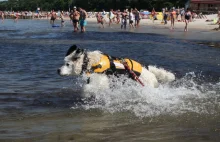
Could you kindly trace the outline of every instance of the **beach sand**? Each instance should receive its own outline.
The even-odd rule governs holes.
[[[129,29],[129,25],[127,29],[128,30],[121,30],[120,28],[120,24],[112,24],[111,27],[108,26],[108,19],[106,20],[107,22],[105,25],[104,23],[105,28],[100,30],[100,31],[107,32],[117,32],[121,31],[132,32],[142,33],[157,34],[164,35],[168,36],[172,38],[183,39],[190,40],[194,40],[214,42],[220,41],[220,31],[213,30],[213,29],[218,27],[218,25],[214,25],[213,22],[206,22],[207,19],[212,19],[216,17],[216,15],[211,15],[205,19],[196,19],[192,22],[189,23],[187,32],[184,32],[185,22],[175,22],[175,28],[172,30],[170,30],[170,22],[169,20],[167,25],[162,24],[160,20],[155,20],[154,23],[149,19],[142,19],[140,23],[140,27],[135,29]],[[97,23],[96,18],[89,18],[87,19],[88,23],[87,27],[92,26],[90,25],[99,27],[101,25],[95,24]]]

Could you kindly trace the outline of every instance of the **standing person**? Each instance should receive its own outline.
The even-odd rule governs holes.
[[[73,11],[71,15],[72,15],[72,19],[71,17],[74,29],[74,33],[75,32],[79,30],[78,26],[79,24],[80,12],[78,11],[77,10],[75,6],[74,5]]]
[[[103,16],[102,15],[99,11],[96,16],[97,18],[97,23],[99,24],[100,23],[103,29],[104,27]]]
[[[136,28],[139,27],[140,19],[140,13],[137,9],[136,7],[135,9],[135,24]]]
[[[188,7],[187,10],[185,14],[185,26],[184,30],[185,32],[188,31],[188,24],[191,19],[192,15],[190,9]]]
[[[53,27],[54,25],[54,24],[56,17],[56,13],[53,9],[51,12],[51,17],[50,22],[52,25]]]
[[[133,28],[134,30],[134,25],[133,25],[135,18],[134,14],[133,13],[133,9],[131,7],[129,14],[129,22],[130,28]]]
[[[4,21],[4,12],[2,11],[0,11],[0,16],[2,20],[2,24]]]
[[[172,29],[170,30],[174,29],[174,25],[176,14],[175,10],[173,8],[171,14],[170,12],[171,25],[170,29]]]
[[[109,13],[109,28],[112,23],[113,17],[114,19],[113,9],[111,9]]]
[[[80,17],[79,20],[81,28],[81,32],[85,32],[85,26],[87,25],[87,21],[86,20],[87,16],[88,16],[86,11],[84,9],[80,8],[79,9],[80,13]]]
[[[69,15],[70,21],[70,23],[72,23],[73,17],[73,10],[71,10]]]
[[[156,14],[155,9],[153,8],[151,13],[152,17],[152,18],[153,24],[155,19]]]
[[[63,10],[60,14],[61,23],[61,27],[65,26],[64,25],[64,13]]]
[[[168,13],[168,11],[165,11],[164,16],[163,20],[164,18],[164,25],[168,24],[167,23]]]
[[[106,24],[107,23],[106,20],[106,13],[104,9],[103,8],[102,13],[103,20]]]
[[[127,23],[127,15],[128,17],[127,12],[125,9],[124,11],[121,15],[121,29],[124,29],[122,28],[126,29]]]
[[[181,22],[184,22],[185,20],[185,11],[183,7],[180,13],[181,15]]]
[[[19,12],[20,11],[14,13],[14,22],[17,23],[19,16]]]
[[[116,14],[116,15],[117,22],[115,23],[119,24],[120,22],[120,15],[121,13],[119,9],[118,10]]]

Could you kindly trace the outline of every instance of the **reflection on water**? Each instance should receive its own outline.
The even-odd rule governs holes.
[[[4,25],[0,26],[0,72],[1,70],[0,79],[0,141],[7,141],[114,141],[193,141],[218,141],[220,137],[219,113],[220,109],[220,63],[219,48],[214,48],[208,47],[214,43],[204,44],[196,44],[201,41],[190,41],[174,39],[160,35],[134,32],[123,32],[113,29],[113,32],[106,32],[95,27],[95,23],[91,23],[85,34],[73,33],[71,23],[66,22],[65,28],[53,28],[49,25],[47,20],[21,20],[16,24],[11,21],[6,20]],[[116,87],[100,92],[94,89],[95,95],[91,98],[86,99],[81,97],[81,82],[80,77],[61,77],[57,75],[56,71],[63,63],[64,55],[71,44],[76,44],[88,50],[99,50],[110,55],[122,57],[129,57],[138,61],[146,65],[155,65],[166,69],[172,72],[177,76],[177,80],[170,84],[161,85],[157,88],[143,87],[132,85],[132,82],[122,85],[118,82],[113,82]]]

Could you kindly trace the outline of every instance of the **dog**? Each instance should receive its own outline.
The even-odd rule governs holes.
[[[79,48],[75,45],[73,45],[68,50],[64,59],[64,65],[57,70],[58,74],[62,76],[82,75],[87,78],[90,78],[86,86],[86,90],[94,89],[88,84],[94,83],[96,88],[104,88],[109,86],[109,79],[112,75],[117,76],[124,75],[130,78],[144,86],[158,87],[159,83],[166,83],[171,82],[175,80],[175,75],[172,73],[161,68],[158,68],[154,66],[149,65],[148,67],[145,67],[136,61],[128,58],[118,58],[110,56],[99,51],[86,51],[83,49]]]

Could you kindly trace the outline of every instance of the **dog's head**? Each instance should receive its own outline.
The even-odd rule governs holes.
[[[85,54],[84,56],[84,50],[79,48],[75,45],[74,45],[72,46],[71,46],[67,52],[65,57],[64,60],[64,65],[60,68],[58,70],[58,74],[62,76],[79,75],[82,71],[83,62]]]

